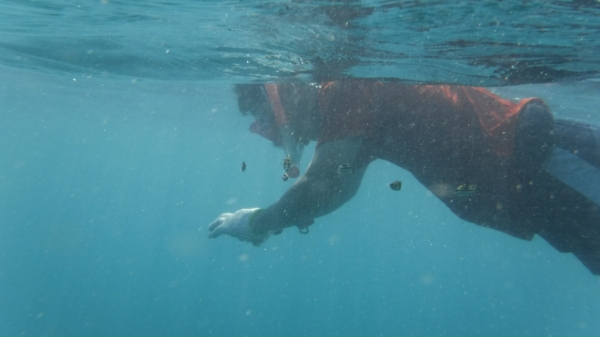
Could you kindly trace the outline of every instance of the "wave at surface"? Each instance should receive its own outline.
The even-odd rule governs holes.
[[[11,67],[84,75],[168,80],[235,81],[264,81],[282,77],[324,80],[346,77],[371,77],[413,82],[455,83],[487,86],[558,81],[567,78],[595,77],[600,73],[600,4],[595,1],[465,1],[451,4],[445,1],[247,1],[239,2],[205,1],[195,2],[182,0],[137,2],[104,0],[79,5],[66,1],[5,1],[0,6],[0,64]]]

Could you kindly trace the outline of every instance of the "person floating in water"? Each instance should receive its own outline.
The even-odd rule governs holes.
[[[249,112],[255,119],[249,131],[265,137],[284,150],[287,162],[286,177],[299,178],[276,203],[264,209],[253,208],[220,215],[208,228],[210,239],[225,234],[259,245],[272,234],[280,233],[284,228],[294,226],[305,232],[315,219],[336,210],[356,194],[369,163],[377,159],[384,159],[409,171],[457,216],[474,224],[497,230],[521,239],[531,240],[536,233],[561,252],[572,252],[593,274],[600,274],[600,128],[571,121],[554,119],[548,107],[540,98],[528,98],[516,103],[499,97],[484,88],[446,85],[411,85],[363,80],[346,80],[319,84],[293,83],[236,85],[239,110],[246,116]],[[317,140],[314,156],[302,177],[297,166],[304,146]],[[349,168],[340,175],[340,166]]]

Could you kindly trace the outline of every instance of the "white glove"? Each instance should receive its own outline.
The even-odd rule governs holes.
[[[254,212],[261,210],[258,208],[253,208],[251,209],[241,209],[234,213],[223,213],[213,222],[208,226],[209,232],[208,238],[216,238],[222,234],[226,234],[237,238],[242,241],[252,242],[255,246],[259,246],[263,242],[271,235],[270,231],[263,233],[258,233],[248,226]]]

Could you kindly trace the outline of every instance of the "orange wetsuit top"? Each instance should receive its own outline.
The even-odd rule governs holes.
[[[531,239],[537,230],[528,223],[521,221],[517,193],[519,184],[514,156],[515,133],[518,115],[525,105],[536,99],[526,99],[517,103],[500,98],[483,88],[445,85],[411,85],[360,80],[323,83],[319,96],[319,107],[322,117],[322,124],[317,146],[325,142],[350,136],[361,136],[364,142],[352,167],[364,167],[377,158],[387,160],[406,169],[462,219],[487,227],[493,228],[523,239]],[[460,185],[476,186],[474,195],[466,196],[456,192]]]

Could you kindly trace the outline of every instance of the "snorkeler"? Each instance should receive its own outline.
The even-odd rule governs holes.
[[[538,98],[525,99],[517,103],[503,99],[482,88],[444,85],[410,85],[362,80],[348,80],[317,85],[301,83],[237,85],[236,90],[240,111],[246,116],[249,112],[255,119],[249,130],[270,140],[285,151],[287,163],[286,177],[299,178],[276,203],[265,209],[241,209],[234,213],[224,213],[209,225],[210,239],[225,234],[259,245],[272,234],[280,233],[284,228],[294,226],[305,232],[315,219],[336,210],[356,194],[368,165],[376,159],[384,159],[409,171],[457,216],[474,224],[498,230],[518,238],[531,240],[536,233],[561,252],[572,252],[593,274],[600,274],[600,128],[575,122],[554,119],[546,104]],[[317,141],[315,153],[305,173],[301,177],[298,165],[303,147],[313,140]]]

